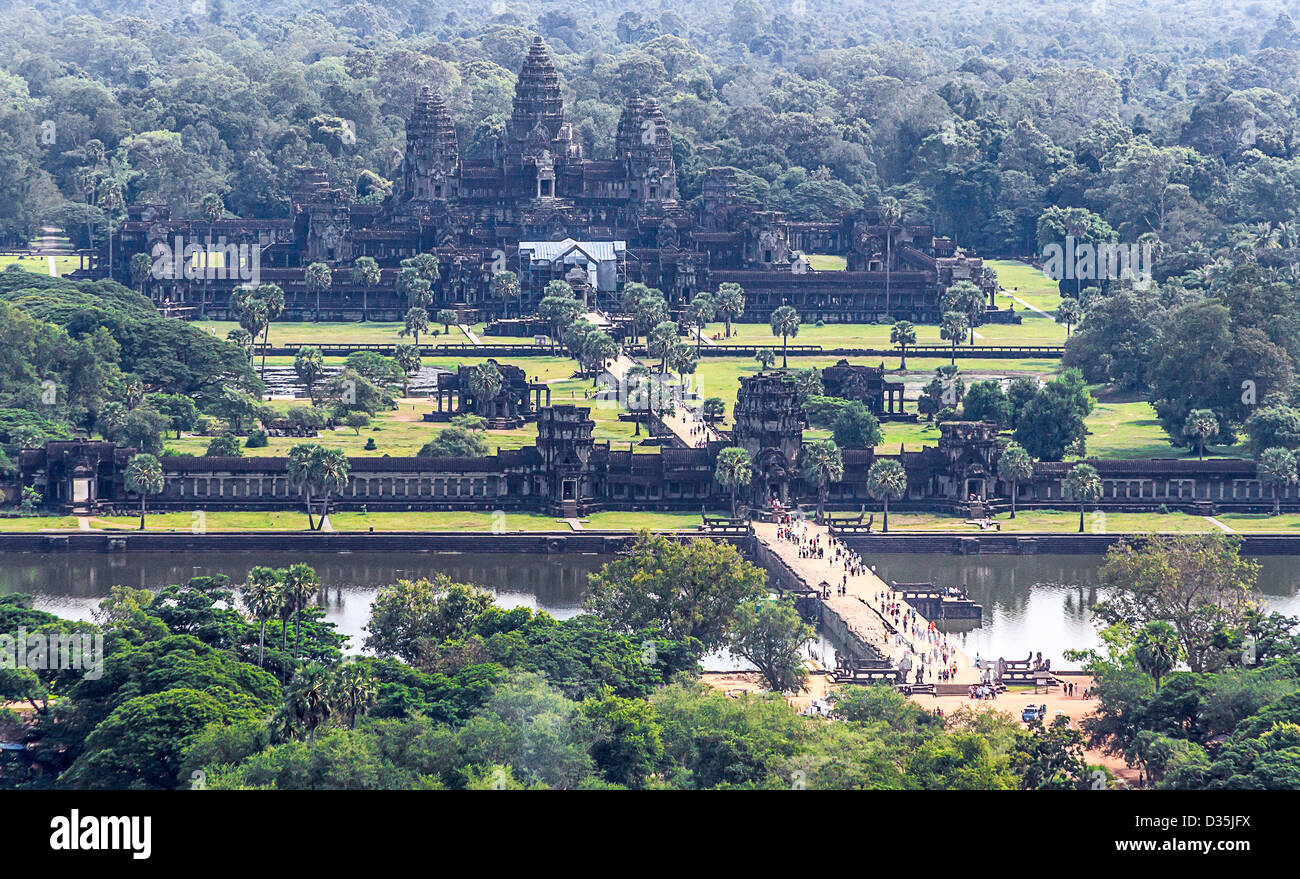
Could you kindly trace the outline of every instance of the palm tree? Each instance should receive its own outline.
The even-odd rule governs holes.
[[[334,689],[332,676],[326,667],[318,663],[312,663],[298,670],[286,690],[285,711],[293,727],[307,729],[310,740],[314,741],[317,728],[328,721],[334,710],[333,699]]]
[[[1264,451],[1257,466],[1258,476],[1262,485],[1271,488],[1273,500],[1273,516],[1280,515],[1280,491],[1300,481],[1297,472],[1297,459],[1291,451],[1282,447],[1274,447]]]
[[[286,569],[283,581],[283,586],[286,599],[293,608],[295,623],[295,644],[294,659],[299,659],[301,648],[301,611],[307,607],[320,588],[320,581],[314,569],[304,563],[297,563]]]
[[[240,298],[236,290],[236,295],[232,297],[232,308],[238,316],[240,327],[248,333],[250,364],[254,356],[253,341],[261,336],[266,326],[269,322],[269,316],[266,302],[255,296]]]
[[[652,357],[660,358],[660,366],[659,371],[661,375],[666,371],[668,353],[672,346],[676,344],[679,329],[677,324],[670,320],[664,320],[655,325],[647,337],[647,353]]]
[[[883,501],[883,532],[888,533],[889,512],[888,507],[889,499],[902,499],[907,493],[907,477],[905,469],[899,461],[891,459],[879,459],[873,463],[868,472],[867,488],[872,497]]]
[[[599,383],[599,377],[604,371],[606,362],[616,356],[618,352],[618,346],[607,333],[599,330],[584,336],[581,341],[581,359],[591,365],[593,374],[593,388]]]
[[[504,379],[496,364],[490,361],[485,362],[470,368],[468,376],[469,390],[473,397],[477,414],[487,418],[495,415],[495,402],[503,387]]]
[[[715,479],[721,485],[730,489],[732,518],[737,517],[737,491],[739,487],[749,485],[753,477],[752,457],[744,448],[733,446],[721,449],[718,454],[715,466]]]
[[[705,292],[699,292],[691,301],[686,310],[691,326],[696,330],[696,350],[697,356],[702,348],[702,337],[708,323],[715,318],[715,305],[712,298]]]
[[[324,369],[323,356],[318,348],[311,346],[306,346],[298,349],[295,355],[294,364],[295,373],[304,384],[314,406],[315,403],[314,388]]]
[[[339,668],[334,679],[334,692],[333,701],[341,712],[348,717],[349,728],[355,728],[356,716],[365,714],[374,703],[377,696],[377,683],[374,676],[367,667],[357,663],[350,663]]]
[[[114,266],[113,249],[114,214],[123,202],[123,195],[121,186],[114,181],[109,181],[101,188],[100,203],[104,210],[107,228],[108,248],[108,277],[112,279]]]
[[[881,219],[886,227],[886,236],[887,252],[885,264],[886,278],[886,316],[890,313],[891,304],[890,291],[890,286],[892,270],[892,234],[894,225],[902,218],[902,205],[896,198],[886,197],[881,199],[879,210]]]
[[[635,413],[646,410],[653,418],[654,402],[653,398],[654,388],[653,377],[649,369],[639,364],[628,369],[624,375],[625,393],[629,409]],[[644,392],[646,405],[643,410],[631,405],[635,398],[640,397]],[[640,436],[641,420],[640,415],[636,413],[634,436]]]
[[[745,304],[745,293],[741,285],[733,282],[726,282],[719,285],[714,298],[715,311],[724,317],[725,325],[725,336],[729,339],[732,334],[732,321],[743,315]]]
[[[331,288],[332,282],[332,272],[327,264],[320,262],[315,262],[307,267],[304,279],[307,289],[315,294],[315,321],[319,322],[321,318],[320,309],[321,293]]]
[[[1161,678],[1174,668],[1180,656],[1180,648],[1177,631],[1172,624],[1164,620],[1154,620],[1147,623],[1138,634],[1134,642],[1134,658],[1139,668],[1154,679],[1156,692],[1159,692]]]
[[[421,357],[419,349],[412,345],[398,345],[395,351],[395,358],[403,373],[403,397],[409,396],[409,377],[421,370]]]
[[[942,339],[950,340],[952,344],[952,352],[950,358],[950,365],[955,365],[955,353],[958,344],[965,339],[969,328],[969,321],[965,314],[954,311],[950,311],[943,314],[940,326],[940,335]]]
[[[362,287],[363,297],[362,322],[366,322],[368,318],[368,292],[379,284],[382,272],[376,260],[367,256],[357,257],[354,262],[351,275],[353,283],[358,284]]]
[[[209,233],[207,246],[203,255],[203,268],[204,276],[203,293],[200,312],[200,317],[206,317],[206,309],[208,298],[208,287],[211,275],[210,264],[212,257],[212,247],[214,243],[214,224],[224,215],[225,209],[224,203],[220,195],[215,193],[209,193],[203,197],[200,203],[200,212],[209,224]]]
[[[312,503],[313,484],[311,470],[314,450],[320,447],[316,444],[300,443],[291,448],[287,457],[286,468],[290,487],[301,491],[305,496],[307,514],[309,518],[309,530],[316,531]]]
[[[434,319],[439,323],[443,324],[444,328],[444,334],[449,334],[450,325],[454,323],[459,323],[459,316],[456,311],[448,308],[444,308],[437,311]]]
[[[906,371],[906,351],[908,347],[916,344],[917,338],[916,328],[910,321],[902,320],[894,323],[891,329],[890,343],[898,347],[901,353],[900,370]]]
[[[129,262],[130,279],[135,289],[143,295],[143,283],[152,274],[153,263],[149,254],[141,252],[133,255]]]
[[[772,349],[764,347],[758,350],[755,357],[760,366],[760,370],[765,370],[770,368],[775,361],[775,353]]]
[[[139,492],[140,496],[140,531],[145,530],[146,502],[147,496],[160,493],[164,486],[164,479],[159,460],[152,454],[137,454],[131,458],[125,472],[124,479],[127,490]]]
[[[969,280],[960,280],[949,286],[942,295],[940,305],[943,312],[957,312],[967,316],[967,329],[973,329],[979,322],[985,306],[982,290]],[[971,344],[974,345],[974,333],[971,331]]]
[[[1063,298],[1056,314],[1056,322],[1065,325],[1067,329],[1067,339],[1070,334],[1072,326],[1078,324],[1083,316],[1083,307],[1077,299],[1069,298]]]
[[[341,492],[347,487],[350,471],[350,464],[344,452],[338,449],[327,449],[318,445],[314,451],[311,471],[314,491],[321,496],[321,508],[318,529],[323,528],[328,518],[330,498],[334,492]]]
[[[804,479],[817,488],[818,499],[817,512],[817,522],[822,520],[827,492],[830,483],[839,481],[843,478],[844,468],[842,453],[833,440],[818,440],[804,445],[800,458],[800,467]]]
[[[427,333],[430,328],[428,313],[422,306],[412,306],[405,315],[403,334],[413,336],[415,347],[419,350],[419,338],[421,333]]]
[[[517,275],[511,271],[499,271],[494,274],[491,283],[490,288],[493,295],[502,301],[503,317],[509,318],[509,302],[520,297],[520,287]]]
[[[793,306],[783,305],[773,311],[770,320],[772,335],[782,337],[782,349],[783,369],[788,366],[787,349],[787,338],[797,336],[800,324],[800,318]]]
[[[259,668],[264,662],[265,627],[268,621],[275,616],[284,599],[281,593],[281,585],[286,572],[282,569],[275,569],[264,566],[256,566],[249,570],[247,581],[241,588],[243,600],[253,618],[259,621]]]
[[[269,342],[269,328],[272,322],[282,314],[285,303],[285,296],[282,288],[275,284],[261,284],[254,290],[254,295],[263,305],[265,312],[265,320],[262,330],[261,355],[260,374],[264,378],[265,370],[266,349]]]
[[[1212,410],[1204,409],[1195,409],[1189,413],[1183,428],[1183,434],[1191,438],[1198,452],[1198,458],[1203,461],[1205,447],[1209,439],[1219,433],[1219,425],[1217,417]]]
[[[1102,483],[1097,470],[1091,465],[1084,463],[1079,463],[1074,466],[1067,475],[1064,481],[1064,488],[1079,501],[1079,533],[1084,533],[1084,511],[1085,503],[1100,498],[1102,491]]]
[[[1033,460],[1026,450],[1015,441],[1009,442],[1002,452],[997,464],[997,471],[1000,478],[1011,486],[1011,519],[1016,518],[1016,506],[1019,483],[1032,477],[1033,473]]]

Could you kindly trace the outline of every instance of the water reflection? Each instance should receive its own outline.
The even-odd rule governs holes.
[[[570,555],[352,552],[307,555],[287,552],[225,552],[221,553],[6,553],[0,566],[0,593],[30,592],[38,595],[38,607],[69,618],[85,619],[114,584],[154,589],[201,575],[226,574],[237,584],[255,564],[282,567],[301,561],[311,564],[322,578],[322,600],[329,619],[352,638],[351,649],[360,649],[371,605],[380,586],[405,578],[430,577],[438,573],[491,590],[501,606],[527,606],[564,618],[580,613],[589,575],[612,557],[599,555]],[[970,655],[1017,657],[1040,651],[1060,668],[1064,649],[1093,647],[1098,642],[1088,609],[1105,594],[1096,584],[1102,556],[878,554],[869,559],[885,580],[963,585],[984,608],[983,622],[953,622],[947,628]],[[1260,590],[1270,608],[1300,617],[1300,575],[1291,557],[1261,557]],[[833,663],[834,645],[821,637],[807,649]],[[711,670],[739,667],[723,654],[705,661]]]
[[[974,556],[900,553],[872,555],[870,561],[885,581],[908,582],[933,582],[939,585],[966,585],[973,599],[984,606],[984,618],[978,626],[970,621],[952,622],[944,626],[970,656],[1020,658],[1040,651],[1058,667],[1065,663],[1063,653],[1066,649],[1096,647],[1098,640],[1089,609],[1107,592],[1097,585],[1097,574],[1103,555],[984,555]],[[1292,559],[1281,555],[1256,558],[1260,565],[1259,591],[1269,609],[1300,616],[1300,575]]]

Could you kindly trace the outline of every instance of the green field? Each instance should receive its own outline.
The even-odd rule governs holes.
[[[999,285],[1010,294],[1043,311],[1053,314],[1059,306],[1061,298],[1056,281],[1032,266],[1018,261],[992,260],[987,263],[997,271]],[[998,304],[1003,307],[1012,301],[1009,296],[999,295],[1002,300]]]
[[[809,267],[816,271],[845,271],[847,267],[847,259],[843,256],[828,254],[805,254]]]
[[[330,525],[337,532],[393,531],[572,531],[568,521],[539,513],[515,512],[441,511],[400,512],[362,512],[341,511],[330,514]],[[232,511],[147,513],[145,530],[200,533],[208,531],[305,531],[308,525],[305,511],[280,510],[252,512]],[[694,529],[702,523],[698,512],[599,512],[581,521],[584,530],[663,530]],[[90,526],[97,530],[138,530],[139,516],[90,517]],[[0,519],[0,530],[38,530],[34,528],[5,528],[3,523],[51,523],[44,527],[76,530],[77,523],[74,517],[52,517],[44,519],[34,517],[25,519]],[[711,511],[715,515],[724,515],[723,511]]]
[[[0,533],[7,532],[22,532],[27,533],[45,530],[75,530],[79,527],[76,518],[69,516],[32,516],[30,517],[0,517]]]
[[[0,271],[12,264],[20,265],[30,272],[43,275],[49,275],[49,256],[40,256],[0,255]],[[62,276],[78,269],[81,264],[80,258],[75,256],[54,256],[55,270],[58,275]]]

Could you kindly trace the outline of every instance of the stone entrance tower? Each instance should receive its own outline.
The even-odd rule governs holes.
[[[541,457],[543,472],[536,487],[538,493],[551,499],[561,516],[572,517],[580,515],[584,499],[592,496],[589,462],[594,443],[592,436],[594,421],[589,417],[590,409],[569,404],[540,408],[537,421],[538,433],[536,448]]]
[[[779,371],[742,377],[734,412],[733,444],[749,451],[754,461],[754,478],[749,487],[748,498],[755,506],[768,507],[772,499],[777,499],[785,506],[789,506],[793,488],[799,479],[798,463],[802,440],[803,411],[798,401],[796,386]]]

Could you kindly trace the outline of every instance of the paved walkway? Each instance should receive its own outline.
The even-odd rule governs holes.
[[[706,439],[718,439],[716,431],[683,405],[677,405],[675,415],[660,414],[661,419],[666,427],[688,447],[695,447]],[[619,356],[605,369],[615,381],[621,385],[627,373],[633,366],[644,365],[621,350]],[[704,432],[698,436],[692,431],[698,427],[704,427]]]
[[[1204,516],[1203,518],[1208,522],[1226,533],[1235,533],[1234,529],[1212,516]]]
[[[482,341],[474,334],[468,325],[461,324],[457,326],[472,345],[480,347],[483,345]]]
[[[796,543],[778,538],[779,525],[770,523],[754,523],[755,534],[813,588],[824,582],[831,584],[831,597],[822,601],[841,618],[852,632],[898,666],[906,656],[914,670],[908,674],[909,682],[914,680],[915,669],[925,656],[927,665],[938,665],[931,652],[947,643],[950,657],[957,665],[957,676],[945,683],[974,684],[980,681],[981,673],[969,658],[940,632],[930,633],[927,620],[916,613],[919,624],[909,632],[898,631],[886,614],[885,606],[891,601],[902,603],[890,587],[871,570],[847,577],[847,594],[839,595],[835,587],[844,582],[845,568],[830,559],[801,558]],[[806,522],[806,539],[821,538],[822,545],[830,547],[829,528],[810,522]],[[926,675],[925,683],[937,683],[935,674],[932,670]]]

